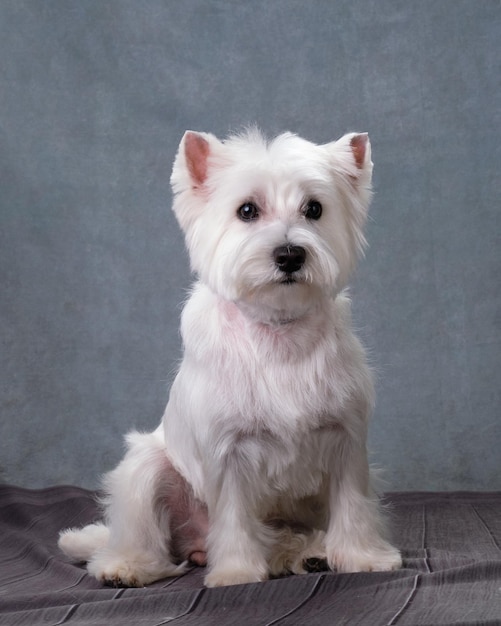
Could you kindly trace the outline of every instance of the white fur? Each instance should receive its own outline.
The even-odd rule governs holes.
[[[344,572],[394,569],[401,565],[400,553],[386,541],[379,503],[371,492],[366,450],[367,425],[374,399],[373,385],[363,349],[351,329],[350,302],[343,289],[365,242],[362,230],[369,205],[372,164],[367,136],[351,134],[321,147],[287,133],[268,143],[255,130],[222,142],[211,135],[188,133],[183,140],[173,168],[174,211],[185,234],[193,269],[199,277],[183,310],[181,328],[185,353],[161,425],[153,434],[129,434],[129,451],[120,465],[106,477],[106,524],[62,533],[59,546],[72,558],[89,560],[89,571],[101,580],[137,585],[181,572],[182,567],[173,562],[172,512],[166,504],[173,490],[172,465],[187,482],[193,502],[209,511],[207,586],[259,581],[285,570],[303,572],[302,561],[311,555],[325,556],[330,567]],[[304,247],[306,258],[291,284],[282,284],[283,274],[273,260],[273,250],[286,244]],[[250,201],[260,209],[258,218],[247,223],[237,216],[237,208]],[[305,218],[305,206],[311,198],[321,203],[324,212],[319,220]]]

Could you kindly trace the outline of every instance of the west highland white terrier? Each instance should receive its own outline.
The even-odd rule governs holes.
[[[104,478],[104,522],[61,532],[59,546],[73,559],[88,562],[88,571],[102,582],[136,587],[183,572],[188,562],[209,566],[205,581],[208,587],[260,581],[286,572],[301,573],[308,557],[325,558],[329,567],[340,572],[391,570],[401,566],[401,555],[385,538],[383,517],[378,500],[371,490],[366,447],[368,420],[374,401],[373,383],[362,346],[352,332],[349,298],[343,289],[365,243],[363,229],[371,196],[372,163],[368,135],[351,133],[334,142],[319,146],[286,132],[268,143],[255,129],[222,141],[210,134],[189,131],[184,135],[173,168],[174,211],[185,236],[193,270],[198,276],[180,319],[185,352],[160,427],[150,434],[130,433],[125,459]]]

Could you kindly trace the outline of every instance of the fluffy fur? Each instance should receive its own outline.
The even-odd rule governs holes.
[[[256,130],[221,141],[211,134],[186,132],[173,167],[174,212],[185,235],[193,270],[198,278],[182,313],[181,327],[185,353],[160,427],[152,434],[129,434],[127,454],[119,466],[105,477],[105,522],[61,533],[59,545],[71,558],[88,561],[88,571],[104,582],[139,586],[183,571],[186,561],[208,566],[206,585],[215,586],[261,581],[287,571],[302,573],[306,557],[325,557],[330,568],[345,572],[395,569],[401,565],[400,553],[386,541],[379,503],[370,490],[366,445],[368,418],[374,403],[373,384],[362,347],[351,329],[350,302],[343,289],[365,243],[363,228],[370,199],[372,165],[368,135],[351,133],[327,145],[315,145],[288,132],[268,143]]]

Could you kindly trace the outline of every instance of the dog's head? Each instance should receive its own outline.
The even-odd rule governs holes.
[[[316,145],[289,133],[283,134],[268,143],[255,129],[222,141],[210,134],[187,131],[182,139],[174,165],[171,181],[175,196],[173,208],[185,236],[193,269],[204,283],[221,296],[251,310],[259,310],[272,319],[293,319],[301,316],[321,298],[337,293],[343,288],[365,243],[363,228],[371,195],[370,191],[372,167],[368,134],[347,134],[337,141],[323,145]]]

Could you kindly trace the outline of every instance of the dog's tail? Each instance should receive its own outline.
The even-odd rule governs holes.
[[[87,562],[99,550],[107,546],[109,539],[109,529],[102,523],[96,523],[86,526],[81,529],[69,529],[61,531],[59,536],[58,545],[61,550],[74,561],[79,562]]]

